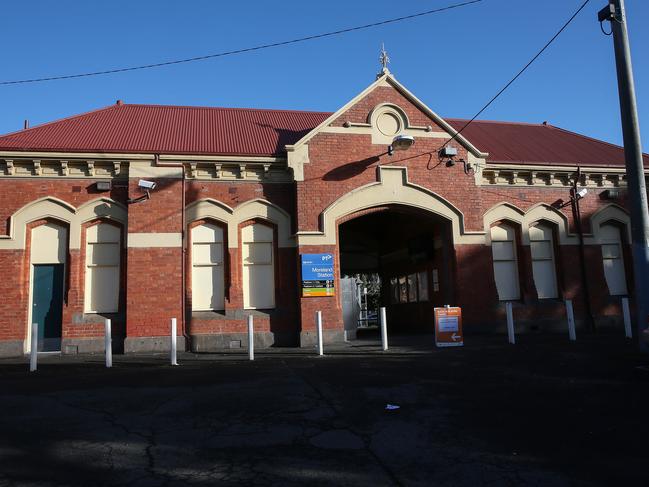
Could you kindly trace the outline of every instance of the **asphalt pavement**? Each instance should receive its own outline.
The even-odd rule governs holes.
[[[255,362],[248,361],[245,351],[216,354],[179,354],[179,366],[171,367],[165,355],[115,356],[113,369],[104,368],[102,355],[40,357],[38,372],[29,373],[27,359],[0,359],[0,486],[82,486],[387,485],[494,486],[649,485],[649,358],[618,334],[580,335],[576,344],[559,335],[521,335],[513,347],[502,335],[468,336],[464,348],[435,349],[430,336],[396,337],[386,353],[371,339],[325,349],[325,357],[317,357],[312,349],[257,350]]]

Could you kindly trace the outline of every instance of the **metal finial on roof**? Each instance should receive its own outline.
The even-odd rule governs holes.
[[[385,51],[384,43],[382,43],[381,51],[380,53],[379,62],[381,63],[382,67],[380,75],[385,74],[383,73],[389,72],[387,65],[390,63],[390,59],[386,50]]]

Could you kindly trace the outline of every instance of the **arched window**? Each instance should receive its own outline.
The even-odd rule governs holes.
[[[86,232],[86,262],[85,285],[85,313],[106,313],[117,312],[119,307],[120,253],[121,231],[119,227],[106,223],[99,223],[88,228]]]
[[[222,228],[217,225],[207,223],[192,228],[191,234],[192,242],[192,310],[224,310],[224,271],[223,260],[224,254],[223,243],[224,233]]]
[[[265,309],[274,308],[275,304],[274,252],[273,244],[274,232],[272,228],[262,224],[257,223],[243,227],[241,232],[242,238],[243,284],[244,309]]]
[[[520,299],[518,267],[516,251],[516,232],[514,228],[505,224],[500,224],[491,228],[491,235],[494,275],[497,289],[500,301]]]
[[[547,224],[540,223],[529,228],[533,274],[534,281],[537,292],[538,298],[542,299],[557,298],[558,294],[556,278],[556,270],[554,254],[553,229]]]
[[[600,239],[602,252],[604,273],[610,295],[627,295],[628,292],[627,287],[622,248],[622,242],[620,230],[617,226],[610,224],[600,226]]]

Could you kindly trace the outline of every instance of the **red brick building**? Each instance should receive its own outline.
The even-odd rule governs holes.
[[[116,346],[128,351],[167,349],[170,318],[177,317],[179,338],[191,350],[211,350],[245,341],[246,316],[253,313],[260,346],[313,344],[315,310],[323,311],[326,340],[343,340],[343,309],[338,277],[370,272],[381,276],[381,297],[392,331],[414,325],[430,331],[433,307],[448,304],[462,306],[466,331],[503,327],[505,302],[512,301],[518,326],[544,328],[565,322],[565,298],[574,300],[578,323],[586,321],[579,239],[570,206],[570,184],[581,167],[580,185],[589,191],[580,202],[591,313],[597,323],[619,323],[621,298],[632,292],[628,213],[626,209],[624,160],[621,148],[549,125],[476,121],[457,134],[466,121],[441,118],[386,72],[336,113],[118,104],[0,137],[0,214],[5,226],[0,236],[0,290],[4,298],[0,313],[0,355],[20,355],[29,349],[30,322],[40,322],[40,346],[69,353],[102,350],[103,318],[112,318]],[[330,252],[335,264],[335,296],[302,297],[300,255]],[[414,137],[413,146],[388,154],[395,136]]]

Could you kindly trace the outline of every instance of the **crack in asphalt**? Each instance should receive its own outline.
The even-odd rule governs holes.
[[[288,366],[285,360],[282,359],[281,362],[294,376],[298,378],[312,390],[316,393],[317,397],[321,399],[335,414],[341,422],[345,424],[345,428],[336,428],[346,430],[362,439],[365,451],[372,457],[379,466],[395,485],[399,486],[403,485],[396,475],[382,460],[379,456],[371,447],[371,436],[365,434],[357,431],[351,426],[331,400],[325,395],[323,391],[296,370]]]

